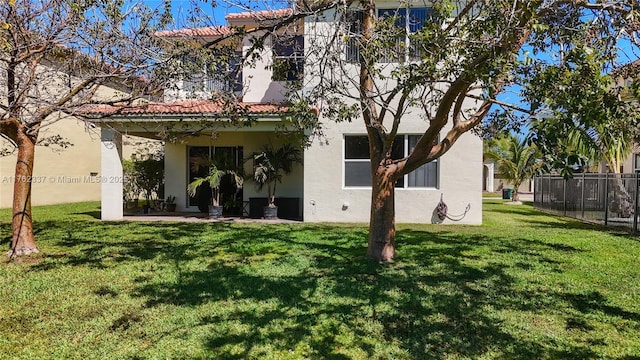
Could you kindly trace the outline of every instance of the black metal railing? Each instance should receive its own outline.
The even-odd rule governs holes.
[[[534,177],[534,206],[539,209],[559,215],[618,228],[623,228],[634,233],[638,233],[638,197],[639,173],[631,174],[577,174],[571,179],[565,179],[561,176],[549,175]]]

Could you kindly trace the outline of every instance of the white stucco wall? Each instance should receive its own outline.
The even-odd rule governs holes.
[[[355,135],[365,135],[366,131],[362,119],[353,119],[353,122],[335,123],[323,118],[328,145],[316,141],[305,153],[304,220],[311,222],[369,222],[371,195],[371,188],[348,188],[344,186],[344,134]],[[440,222],[435,215],[435,209],[442,194],[451,214],[462,214],[469,204],[471,209],[459,223],[478,224],[482,223],[482,141],[475,135],[467,133],[458,140],[449,152],[438,160],[438,188],[410,188],[396,189],[396,221],[403,223],[425,223]],[[316,53],[306,48],[305,87],[312,89],[320,71],[325,78],[330,70],[314,67],[326,50],[344,52],[342,48],[330,49],[332,45],[323,42],[333,38],[333,13],[329,11],[321,18],[308,18],[305,24],[305,46],[321,50]],[[421,110],[415,109],[403,115],[398,134],[402,135],[423,134],[429,124],[421,116]],[[357,79],[359,70],[356,64],[347,64],[335,70],[335,79]],[[393,69],[393,65],[387,63],[381,71],[388,74]],[[389,88],[394,84],[379,84],[379,88]],[[357,98],[355,87],[351,91],[353,97]],[[472,102],[464,106],[473,106]],[[453,222],[447,219],[443,223]],[[447,131],[449,125],[442,130]]]
[[[123,186],[124,180],[123,176],[122,153],[122,136],[120,133],[108,128],[101,128],[101,172],[100,176],[101,196],[101,220],[121,220],[123,217]]]
[[[313,222],[369,222],[371,189],[349,188],[344,186],[343,134],[365,134],[364,124],[360,122],[338,124],[329,122],[327,132],[329,144],[316,142],[305,152],[304,161],[306,165],[304,169],[304,221]],[[410,188],[396,189],[396,221],[402,223],[435,223],[434,212],[442,194],[451,214],[462,214],[467,205],[471,204],[471,209],[460,223],[471,224],[480,224],[482,220],[482,141],[476,136],[468,133],[463,135],[456,143],[449,152],[439,159],[438,176],[439,187],[432,189]],[[404,121],[399,134],[418,134],[426,130],[426,125],[420,118]],[[447,219],[444,223],[452,222]]]

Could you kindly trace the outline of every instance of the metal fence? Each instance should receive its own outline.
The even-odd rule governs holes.
[[[621,228],[636,233],[638,232],[638,197],[639,173],[632,174],[577,174],[571,179],[565,179],[561,176],[547,175],[534,178],[534,206],[547,212],[613,227]]]

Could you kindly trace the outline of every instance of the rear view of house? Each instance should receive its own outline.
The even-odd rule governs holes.
[[[265,145],[279,146],[291,138],[282,131],[293,120],[288,114],[288,84],[299,82],[303,91],[312,91],[319,69],[313,48],[320,46],[322,29],[337,26],[331,10],[320,15],[297,20],[274,35],[264,37],[264,43],[251,65],[241,62],[255,44],[254,37],[260,37],[263,33],[255,32],[234,43],[221,41],[229,57],[236,57],[224,69],[204,66],[190,75],[179,78],[165,90],[163,102],[115,111],[107,108],[100,110],[114,114],[97,122],[102,128],[102,175],[114,179],[121,177],[121,134],[165,140],[165,194],[175,196],[178,212],[198,211],[198,199],[187,195],[187,184],[203,174],[203,170],[193,166],[195,158],[202,157],[224,159],[226,166],[243,169],[247,175],[253,171],[252,154],[260,153]],[[337,123],[321,117],[319,121],[323,124],[323,138],[310,136],[309,146],[303,149],[303,161],[277,185],[278,216],[308,222],[365,222],[369,220],[371,197],[371,180],[368,142],[363,121]],[[398,222],[427,223],[438,222],[436,208],[442,198],[452,213],[462,213],[466,207],[471,207],[460,222],[470,224],[481,224],[482,162],[482,142],[475,135],[466,134],[442,157],[402,177],[396,184],[396,217]],[[190,39],[204,44],[216,42],[238,27],[249,29],[292,15],[293,10],[282,10],[230,14],[226,18],[230,26],[177,30],[157,34],[169,42],[178,39]],[[223,202],[228,204],[226,210],[241,215],[259,216],[267,194],[257,190],[248,179],[240,191],[233,186],[221,187]],[[405,113],[395,140],[394,156],[405,156],[413,149],[428,125],[418,110]],[[122,219],[122,184],[115,181],[102,183],[102,218],[106,220]],[[341,47],[345,62],[345,71],[357,79],[357,50],[345,40]],[[419,20],[416,24],[426,21],[430,8],[417,6],[402,10]],[[400,3],[389,4],[388,8],[377,9],[380,15],[399,7]],[[397,58],[390,57],[383,60],[392,65]],[[251,120],[251,126],[244,126],[246,118]]]

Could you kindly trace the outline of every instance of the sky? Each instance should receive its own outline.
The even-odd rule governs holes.
[[[189,18],[196,11],[199,17],[206,17],[209,25],[225,25],[226,23],[224,16],[230,13],[236,13],[250,10],[258,10],[268,8],[282,8],[287,6],[288,1],[284,0],[235,1],[229,0],[199,0],[171,0],[172,11],[175,23],[174,28],[180,28],[185,27],[185,19]],[[144,3],[152,8],[156,8],[162,4],[164,0],[142,0]],[[246,3],[246,7],[235,6],[238,3]],[[200,6],[193,6],[195,2]]]

